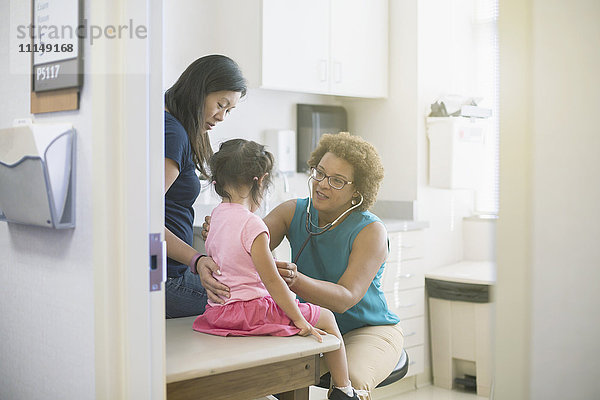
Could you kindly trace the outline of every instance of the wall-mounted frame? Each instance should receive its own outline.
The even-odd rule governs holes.
[[[80,89],[83,83],[82,39],[86,34],[86,27],[82,18],[82,5],[81,0],[32,0],[32,21],[30,33],[32,41],[27,51],[31,52],[32,82],[31,113],[35,113],[78,109],[79,104],[78,99]],[[65,102],[65,92],[70,97]],[[59,97],[54,101],[54,95]]]

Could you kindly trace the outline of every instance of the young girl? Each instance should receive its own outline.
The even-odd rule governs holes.
[[[253,213],[259,208],[265,189],[270,185],[270,175],[273,165],[273,156],[257,143],[241,139],[234,139],[222,143],[218,152],[210,158],[209,165],[215,190],[222,198],[222,203],[215,208],[211,215],[211,228],[206,241],[207,254],[220,266],[221,274],[218,280],[230,287],[230,298],[221,305],[209,300],[205,312],[195,320],[193,327],[196,331],[224,336],[253,336],[258,335],[291,336],[297,334],[304,336],[313,335],[321,342],[321,334],[329,333],[335,335],[342,343],[338,350],[323,354],[330,370],[334,387],[330,394],[329,399],[358,399],[349,379],[345,349],[341,335],[332,312],[309,303],[300,303],[295,297],[279,274],[269,248],[269,231],[262,219]]]

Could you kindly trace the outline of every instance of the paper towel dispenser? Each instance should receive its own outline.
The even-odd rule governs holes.
[[[344,107],[339,106],[323,105],[297,104],[297,172],[307,172],[309,169],[307,162],[311,154],[316,147],[321,137],[324,133],[331,133],[336,134],[343,131],[347,131],[347,113]]]
[[[75,227],[75,153],[76,136],[72,125],[67,123],[51,124],[34,124],[0,129],[0,221],[62,229]]]

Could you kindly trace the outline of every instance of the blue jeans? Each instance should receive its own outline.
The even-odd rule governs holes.
[[[205,290],[201,283],[199,276],[192,273],[188,268],[183,276],[176,278],[168,278],[165,284],[165,294],[166,318],[175,318],[200,315],[204,312],[207,301],[207,295]]]

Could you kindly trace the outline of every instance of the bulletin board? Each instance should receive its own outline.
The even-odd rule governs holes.
[[[85,33],[85,27],[82,23],[82,5],[81,0],[32,0],[31,48],[27,49],[31,52],[32,77],[31,104],[31,112],[35,114],[48,112],[74,110],[79,109],[79,93],[83,83],[82,51],[81,40]]]

